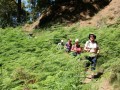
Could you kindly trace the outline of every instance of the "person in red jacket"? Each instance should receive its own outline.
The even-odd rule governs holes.
[[[71,50],[72,51],[74,56],[75,56],[79,55],[82,51],[82,49],[79,44],[79,40],[77,39],[76,38],[75,43],[72,47]]]

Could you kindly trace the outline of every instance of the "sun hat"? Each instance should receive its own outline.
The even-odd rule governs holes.
[[[60,41],[63,42],[63,40]]]
[[[79,40],[80,39],[75,39],[75,42],[78,42]]]

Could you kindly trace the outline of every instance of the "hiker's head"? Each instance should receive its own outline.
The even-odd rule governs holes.
[[[89,34],[89,38],[92,42],[93,41],[96,39],[96,35],[92,34]]]
[[[63,41],[65,40],[61,40],[61,43],[65,42]]]
[[[78,44],[79,43],[79,39],[76,39],[75,42],[75,44]]]
[[[70,39],[67,41],[70,43],[73,41]]]

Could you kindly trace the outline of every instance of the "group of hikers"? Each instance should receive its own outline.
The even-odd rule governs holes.
[[[90,63],[86,63],[86,66],[84,67],[88,68],[90,65],[91,62],[91,70],[95,70],[96,65],[97,61],[97,56],[99,53],[99,48],[97,42],[96,40],[95,42],[96,36],[95,34],[89,34],[88,38],[89,38],[88,42],[87,40],[84,46],[84,48],[81,47],[79,43],[79,39],[77,39],[76,38],[75,43],[76,44],[72,45],[72,41],[70,38],[66,44],[65,45],[63,40],[60,41],[60,43],[58,43],[57,48],[60,49],[64,48],[67,53],[73,52],[71,53],[75,56],[79,55],[83,52],[88,52],[89,54],[90,55],[86,56],[86,59],[90,61]]]

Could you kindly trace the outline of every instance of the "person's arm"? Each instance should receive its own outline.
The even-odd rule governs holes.
[[[86,47],[84,47],[84,50],[88,52],[90,51],[90,48]]]
[[[97,47],[97,52],[95,53],[99,54],[100,52],[99,47]]]
[[[99,48],[98,44],[96,42],[96,46],[95,53],[98,54],[99,54],[100,51]]]
[[[67,42],[64,47],[67,48]]]
[[[75,46],[73,45],[71,49],[71,51],[75,51],[74,48],[75,50]]]
[[[90,50],[90,48],[88,48],[88,42],[89,44],[88,40],[85,44],[84,48],[84,52],[85,51],[89,52]]]

